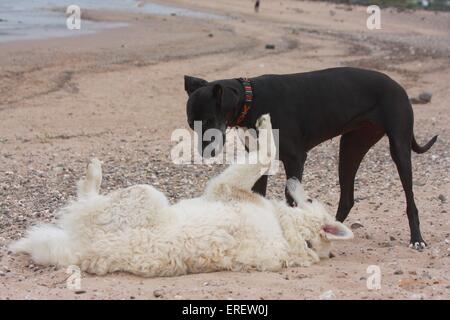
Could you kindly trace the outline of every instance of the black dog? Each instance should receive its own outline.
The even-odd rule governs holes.
[[[273,129],[279,129],[279,158],[283,163],[288,178],[295,177],[301,181],[305,161],[309,150],[321,143],[336,136],[342,135],[340,142],[339,179],[341,194],[336,219],[343,222],[354,204],[354,179],[361,161],[370,148],[386,134],[389,138],[391,155],[397,167],[406,197],[408,218],[411,234],[411,244],[416,250],[426,246],[420,232],[418,211],[414,199],[412,183],[411,149],[417,153],[424,153],[435,143],[437,136],[433,137],[425,146],[419,146],[413,134],[413,111],[407,93],[399,84],[384,74],[378,72],[353,68],[334,68],[319,71],[285,75],[265,75],[247,80],[239,79],[231,79],[208,82],[202,79],[185,76],[185,88],[189,96],[187,104],[188,123],[192,129],[194,121],[202,121],[202,131],[212,128],[220,129],[224,135],[227,127],[236,126],[254,128],[255,122],[262,114],[270,113]],[[267,176],[263,176],[254,186],[253,191],[265,195],[267,184]],[[294,205],[293,199],[286,193],[289,204]],[[208,145],[202,144],[203,151]]]

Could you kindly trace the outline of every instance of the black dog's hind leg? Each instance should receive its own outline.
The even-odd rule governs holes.
[[[418,210],[415,203],[413,191],[412,178],[411,149],[411,139],[408,135],[403,139],[407,141],[401,141],[398,136],[390,136],[390,150],[392,158],[395,162],[406,197],[407,207],[407,217],[408,217],[411,235],[410,245],[417,249],[425,248],[426,244],[421,235],[419,218],[418,214]]]
[[[281,159],[284,165],[286,174],[286,179],[288,180],[294,177],[298,179],[301,183],[303,177],[304,165],[306,161],[307,155],[306,151],[301,151],[297,156],[288,158],[286,157]],[[294,199],[293,199],[288,191],[286,185],[285,192],[285,196],[288,204],[293,207],[297,205]]]
[[[361,128],[342,135],[340,142],[339,166],[340,199],[336,216],[336,220],[343,222],[347,217],[354,204],[354,180],[358,169],[362,160],[371,147],[379,141],[384,134],[384,130],[380,127],[373,125],[367,125]]]

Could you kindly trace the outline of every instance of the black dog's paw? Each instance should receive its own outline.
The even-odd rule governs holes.
[[[427,247],[427,245],[423,240],[421,241],[413,242],[412,240],[409,246],[411,248],[416,250],[421,251]]]

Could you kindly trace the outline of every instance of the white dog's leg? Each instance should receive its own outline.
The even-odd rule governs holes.
[[[306,209],[310,208],[313,201],[308,195],[305,191],[302,185],[298,179],[294,177],[287,180],[287,189],[289,193],[296,203],[299,208]]]
[[[255,183],[270,167],[272,161],[275,160],[276,148],[273,136],[269,113],[259,118],[256,123],[256,127],[259,131],[258,140],[258,150],[250,153],[249,156],[249,163],[243,164],[233,164],[218,176],[212,179],[209,184],[206,193],[215,191],[217,187],[221,187],[225,185],[232,188],[237,188],[250,191]]]
[[[79,198],[87,197],[91,195],[99,195],[100,186],[102,181],[102,174],[101,161],[96,158],[93,158],[88,166],[87,172],[86,174],[86,178],[79,181],[77,185],[77,194]]]

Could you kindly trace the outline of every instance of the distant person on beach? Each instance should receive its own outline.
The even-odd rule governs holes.
[[[259,12],[260,2],[260,0],[256,0],[255,6],[254,9],[255,7],[255,12]]]

